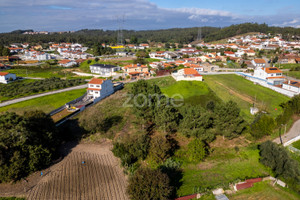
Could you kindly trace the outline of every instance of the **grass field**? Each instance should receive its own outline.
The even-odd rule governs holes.
[[[279,64],[275,64],[275,66],[280,68],[281,69],[289,69],[293,67],[297,67],[300,66],[300,64],[295,64],[297,63],[293,64],[280,64],[280,67]]]
[[[47,68],[43,69],[38,67],[29,67],[26,69],[22,67],[23,68],[16,68],[8,70],[7,71],[11,73],[15,73],[17,76],[22,77],[31,77],[46,78],[57,77],[61,78],[65,77],[74,76],[74,74],[70,73],[64,73],[62,70],[66,68],[59,67],[55,67]]]
[[[199,104],[203,106],[206,106],[207,102],[212,101],[210,100],[219,101],[219,100],[216,96],[210,89],[207,85],[206,83],[197,81],[178,81],[180,82],[176,82],[171,85],[167,87],[161,87],[162,92],[169,97],[174,98],[172,97],[178,98],[183,97],[185,103],[188,103],[194,105]]]
[[[214,188],[219,187],[228,188],[229,184],[235,181],[239,180],[243,180],[248,178],[261,177],[267,176],[269,173],[267,169],[259,162],[259,150],[255,147],[243,147],[237,153],[234,149],[224,148],[215,148],[213,153],[203,162],[198,164],[182,164],[183,172],[182,185],[177,192],[177,196],[183,196],[195,193],[194,189],[195,187],[208,188]]]
[[[298,141],[293,143],[292,146],[300,150],[300,140]]]
[[[247,80],[242,77],[235,75],[208,75],[204,76],[204,80],[208,85],[216,94],[219,98],[226,102],[227,101],[232,100],[237,103],[241,110],[241,115],[248,121],[252,121],[253,117],[250,113],[250,108],[254,102],[256,106],[268,112],[273,116],[279,115],[282,111],[280,104],[289,100],[289,97],[287,97],[270,89],[266,88],[262,86],[253,84],[251,81]]]
[[[77,89],[79,90],[74,90],[66,92],[50,95],[33,99],[18,103],[3,107],[0,107],[0,112],[6,112],[4,111],[13,112],[20,113],[20,114],[26,111],[35,110],[41,110],[45,112],[46,113],[50,112],[55,109],[63,105],[68,102],[77,98],[83,95],[86,91],[86,89]]]
[[[289,72],[285,72],[282,74],[298,79],[300,79],[300,71],[287,71]]]
[[[255,183],[253,187],[243,190],[239,191],[235,194],[231,195],[227,195],[229,199],[234,200],[242,200],[246,199],[251,200],[295,200],[300,199],[300,196],[294,192],[286,188],[282,188],[276,185],[272,187],[271,183],[267,182],[261,182],[259,183]]]

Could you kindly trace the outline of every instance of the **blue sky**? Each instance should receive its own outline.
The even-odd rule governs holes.
[[[0,0],[0,32],[6,32],[18,29],[32,29],[40,31],[56,31],[77,30],[86,28],[91,29],[115,29],[119,28],[118,19],[125,17],[125,22],[123,26],[125,29],[140,30],[205,26],[213,26],[222,27],[245,22],[249,22],[266,23],[273,26],[287,26],[300,27],[300,12],[298,11],[300,4],[300,0],[254,0],[250,1],[242,0],[165,0],[64,0],[28,0],[24,1],[16,0]]]

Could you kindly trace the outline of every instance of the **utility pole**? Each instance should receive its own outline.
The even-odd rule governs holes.
[[[198,29],[198,32],[197,41],[201,41],[202,39],[202,30],[200,26]]]

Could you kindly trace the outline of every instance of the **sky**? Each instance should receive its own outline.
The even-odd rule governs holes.
[[[130,30],[144,30],[209,26],[222,27],[247,22],[266,23],[271,26],[290,26],[300,28],[300,14],[299,10],[300,4],[300,0],[204,0],[23,0],[0,0],[0,32],[8,32],[20,29],[32,29],[36,31],[74,31],[82,29],[94,29],[115,30],[120,27]]]

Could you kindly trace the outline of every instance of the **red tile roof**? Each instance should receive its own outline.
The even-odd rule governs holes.
[[[236,187],[237,190],[240,190],[253,187],[253,183],[239,183],[241,184],[237,184]]]
[[[279,77],[267,77],[267,79],[285,79],[285,77],[281,76],[277,76]]]
[[[0,76],[4,76],[10,73],[6,72],[0,72]]]
[[[184,70],[184,74],[187,75],[199,75],[199,74],[195,69],[191,68],[185,68]]]
[[[258,64],[265,64],[267,62],[263,59],[254,59],[254,62]]]
[[[105,80],[104,79],[100,79],[94,78],[87,84],[100,84],[101,85]]]
[[[98,88],[87,88],[87,90],[93,90],[100,91],[102,89]]]
[[[282,73],[282,71],[275,67],[270,67],[268,68],[264,68],[265,72],[268,73]]]

